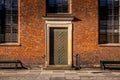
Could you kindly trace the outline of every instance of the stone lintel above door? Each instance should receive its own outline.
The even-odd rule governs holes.
[[[73,21],[74,20],[74,16],[73,16],[69,14],[61,14],[63,15],[58,14],[52,15],[54,14],[50,14],[48,15],[43,17],[44,20],[49,21]]]

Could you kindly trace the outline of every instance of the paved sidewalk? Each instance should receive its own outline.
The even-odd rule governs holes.
[[[77,70],[79,71],[73,70],[0,70],[0,80],[120,80],[120,71],[112,71],[104,70],[106,71],[100,70]]]

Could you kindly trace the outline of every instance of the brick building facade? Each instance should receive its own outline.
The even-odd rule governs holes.
[[[46,2],[46,0],[18,0],[18,41],[14,43],[1,43],[0,46],[0,59],[18,59],[22,61],[25,65],[66,65],[70,66],[74,65],[75,61],[75,57],[74,57],[78,52],[80,55],[80,64],[87,67],[94,66],[99,66],[99,61],[103,59],[108,60],[120,60],[120,44],[118,43],[105,43],[103,44],[99,43],[100,39],[100,33],[99,6],[99,0],[68,0],[68,13],[66,14],[56,14],[56,12],[53,14],[48,14],[47,9],[48,11],[47,6],[49,2],[50,1]],[[51,40],[53,39],[54,41],[57,31],[59,36],[59,30],[64,33],[63,35],[68,37],[63,37],[64,40],[65,38],[67,42],[66,46],[66,56],[67,58],[66,63],[58,62],[63,60],[60,57],[57,63],[56,61],[51,59],[52,53],[55,53],[52,48],[53,48],[57,49],[55,44],[59,43],[59,41],[55,43]],[[65,55],[60,55],[59,57],[65,56]],[[62,43],[64,44],[66,43],[66,42]],[[56,34],[55,35],[55,30],[56,32]],[[53,35],[54,37],[51,37]],[[64,48],[63,51],[65,51]],[[55,54],[54,57],[55,59]]]

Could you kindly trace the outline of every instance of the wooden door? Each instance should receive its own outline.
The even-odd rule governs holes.
[[[50,65],[67,65],[68,63],[68,29],[66,28],[50,28]]]

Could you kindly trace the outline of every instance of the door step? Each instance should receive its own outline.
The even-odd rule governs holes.
[[[46,70],[72,70],[74,69],[70,66],[49,66],[44,69]]]

